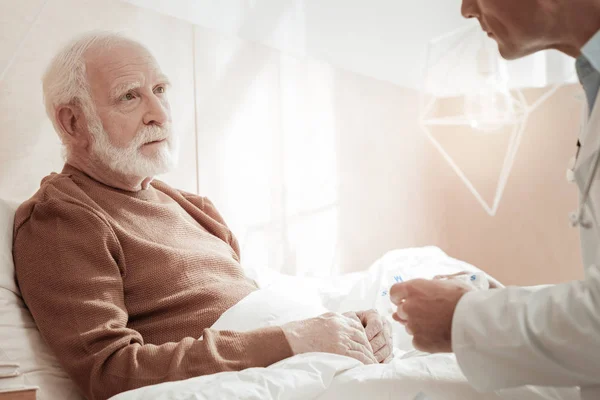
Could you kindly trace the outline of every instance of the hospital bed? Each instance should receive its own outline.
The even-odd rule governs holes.
[[[574,400],[578,398],[577,390],[526,387],[489,394],[476,393],[470,386],[462,374],[454,356],[450,354],[431,355],[418,352],[411,346],[411,339],[399,324],[392,323],[394,331],[394,359],[388,364],[364,366],[354,359],[330,354],[312,353],[292,357],[266,368],[253,368],[238,372],[227,372],[141,388],[117,395],[113,400],[161,399],[165,400],[232,399],[317,399],[322,400],[345,399],[449,400],[494,399],[535,400]],[[389,319],[393,310],[388,293],[390,286],[397,281],[454,273],[465,270],[479,272],[477,268],[449,257],[438,248],[429,247],[390,251],[363,272],[322,279],[286,276],[270,270],[247,269],[246,273],[259,284],[260,288],[223,314],[212,327],[216,329],[248,330],[316,316],[328,311],[342,312],[375,308]],[[11,253],[13,217],[17,204],[0,199],[0,391],[12,387],[39,387],[37,398],[41,400],[82,400],[77,389],[44,343],[29,312],[21,299],[15,279]],[[2,376],[2,365],[18,365],[18,371]]]

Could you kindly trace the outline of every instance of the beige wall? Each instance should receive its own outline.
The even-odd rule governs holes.
[[[340,224],[343,264],[347,270],[359,270],[388,249],[436,244],[452,256],[469,262],[489,272],[508,284],[532,284],[561,282],[582,277],[577,230],[570,227],[567,216],[576,206],[577,193],[574,185],[567,183],[565,173],[568,161],[574,151],[582,102],[574,97],[581,93],[578,86],[563,87],[530,116],[497,215],[490,217],[438,152],[428,141],[416,125],[418,97],[416,93],[340,71],[337,78],[338,153],[340,157]],[[474,182],[485,183],[477,188],[483,193],[493,193],[496,185],[495,175],[506,149],[500,145],[493,147],[468,137],[465,128],[454,127],[442,133],[446,150],[452,155],[463,154],[463,160],[473,163],[480,178],[469,176]],[[533,102],[543,93],[538,90],[528,90],[525,95]],[[491,143],[502,143],[506,133],[500,133],[499,137],[489,139]]]
[[[448,249],[452,255],[470,262],[492,272],[507,283],[529,284],[562,282],[583,277],[577,230],[569,226],[568,213],[577,207],[577,187],[566,181],[566,169],[569,159],[574,155],[582,104],[576,97],[581,94],[579,86],[569,86],[561,89],[536,111],[532,113],[497,215],[493,217],[485,216],[465,191],[453,190],[453,196],[444,196],[448,203]],[[540,91],[528,91],[528,97],[535,97]]]
[[[532,114],[496,217],[489,217],[421,131],[417,121],[419,94],[415,91],[365,77],[313,60],[295,58],[264,46],[221,35],[114,0],[104,1],[52,0],[41,16],[0,85],[0,138],[0,196],[22,199],[30,195],[49,171],[61,169],[60,146],[43,111],[39,78],[47,62],[62,43],[77,33],[96,28],[121,30],[149,46],[175,85],[170,95],[175,127],[184,136],[182,162],[178,169],[164,178],[174,186],[211,196],[241,240],[246,261],[266,264],[288,272],[314,275],[363,269],[388,249],[437,244],[451,255],[481,267],[507,283],[532,284],[564,281],[582,276],[576,232],[568,226],[567,213],[575,207],[576,190],[564,180],[566,164],[573,150],[581,103],[574,99],[577,87],[564,87]],[[4,35],[0,41],[0,73],[9,60],[42,0],[27,0],[16,2],[0,2],[0,17]],[[504,151],[499,144],[482,151],[473,142],[447,137],[447,147],[475,165],[485,192],[492,186],[488,178]],[[532,90],[526,94],[533,99],[540,94]]]

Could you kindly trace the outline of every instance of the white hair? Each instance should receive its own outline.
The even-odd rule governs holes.
[[[83,108],[84,113],[88,116],[94,115],[96,111],[92,100],[86,70],[86,62],[85,57],[87,52],[92,49],[106,49],[122,43],[132,43],[144,48],[141,44],[125,37],[118,33],[107,31],[93,31],[76,38],[60,50],[51,61],[42,78],[44,100],[46,112],[61,140],[65,144],[66,134],[61,127],[57,119],[56,111],[58,107],[65,105],[77,105]]]

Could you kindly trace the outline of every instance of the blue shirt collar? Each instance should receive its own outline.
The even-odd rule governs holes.
[[[598,31],[583,47],[581,50],[582,55],[587,59],[589,63],[596,71],[600,71],[600,31]]]
[[[580,83],[581,83],[585,92],[590,114],[594,107],[600,86],[600,30],[585,44],[581,50],[581,54],[577,59],[575,64]]]

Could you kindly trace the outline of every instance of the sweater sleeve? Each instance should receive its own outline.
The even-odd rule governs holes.
[[[271,327],[243,333],[205,329],[202,341],[189,337],[178,342],[159,345],[146,344],[139,332],[128,328],[128,315],[122,277],[126,274],[121,247],[113,231],[102,216],[84,206],[63,201],[50,200],[34,205],[30,215],[16,226],[13,253],[18,281],[23,297],[31,312],[42,335],[63,366],[89,399],[105,399],[121,392],[152,384],[177,380],[224,371],[236,371],[251,367],[265,367],[292,355],[291,349],[280,327]]]

